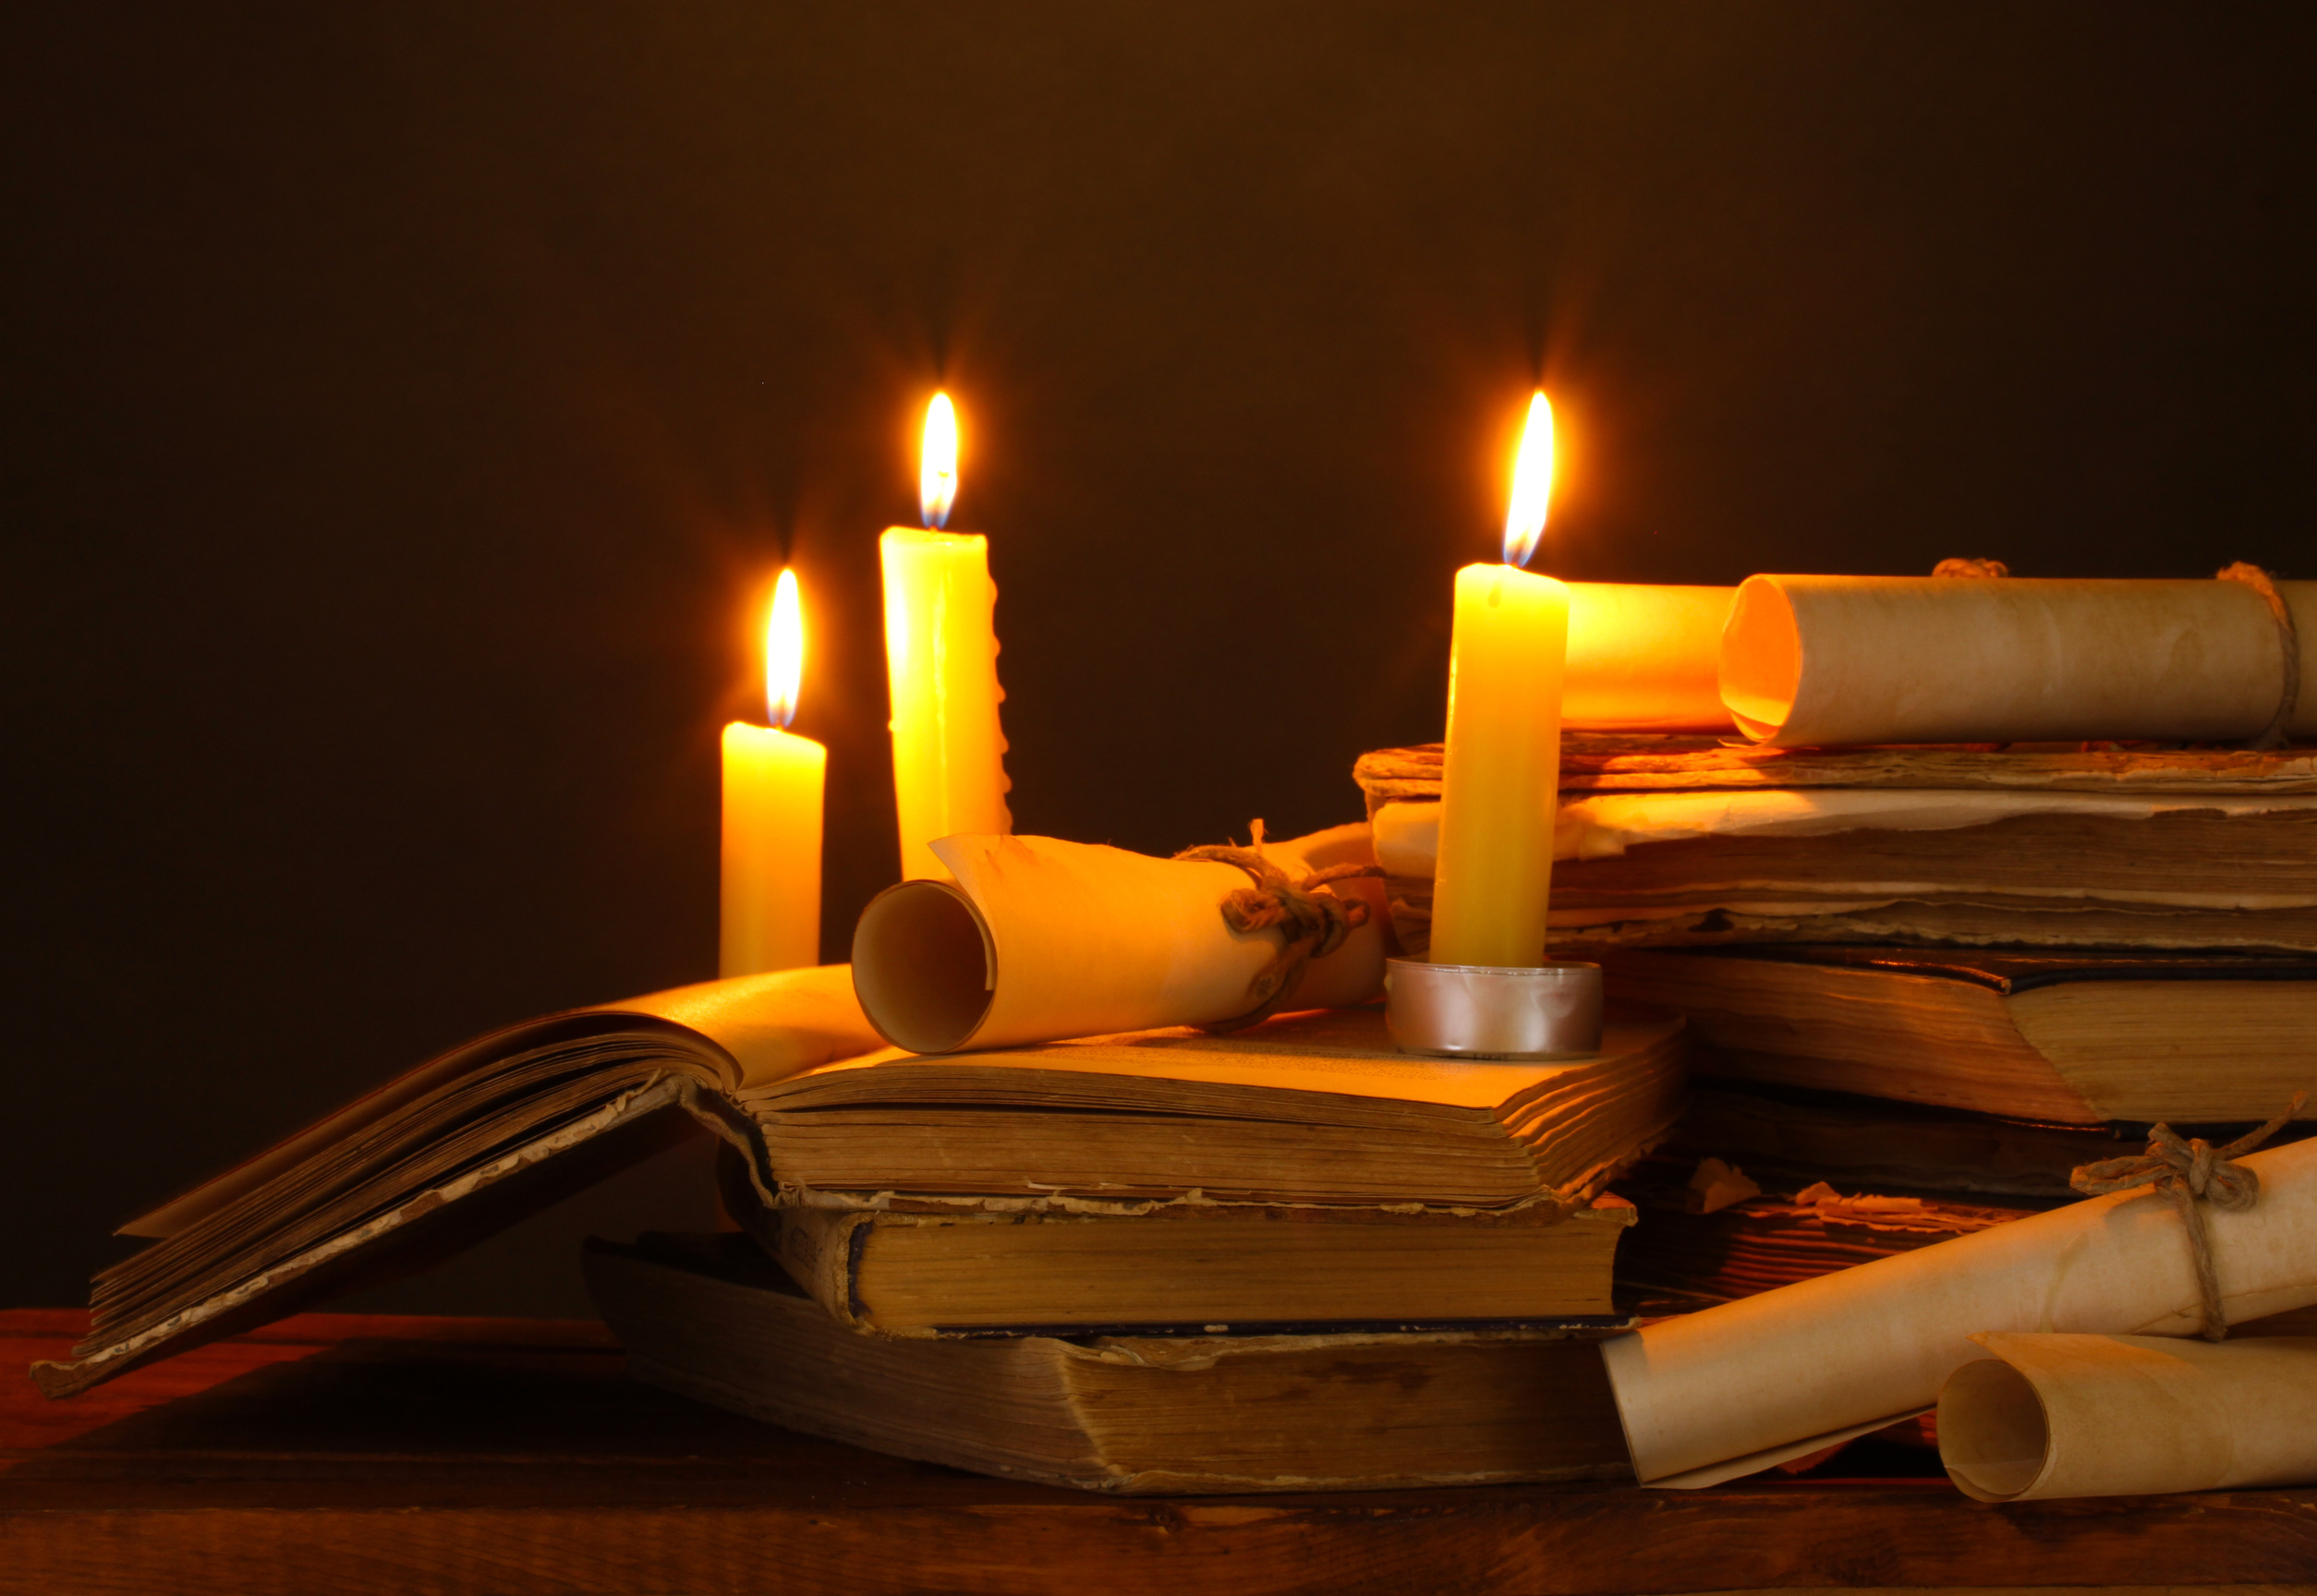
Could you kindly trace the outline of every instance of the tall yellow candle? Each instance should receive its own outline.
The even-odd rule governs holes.
[[[767,684],[771,727],[733,722],[723,730],[721,925],[719,972],[722,978],[819,963],[825,746],[785,731],[796,706],[803,651],[801,608],[794,572],[783,570],[777,584],[767,638]]]
[[[987,539],[979,535],[943,532],[956,489],[957,432],[953,408],[946,394],[937,393],[928,411],[921,472],[921,512],[927,529],[890,528],[882,534],[881,548],[895,790],[902,875],[906,879],[949,876],[928,845],[939,838],[964,833],[1004,833],[1011,830],[1001,725],[994,611],[996,590],[988,570]]]
[[[1457,575],[1441,811],[1429,960],[1433,963],[1534,968],[1544,961],[1558,784],[1561,704],[1569,610],[1568,589],[1559,581],[1522,571],[1544,529],[1552,466],[1551,414],[1544,393],[1535,395],[1515,472],[1503,563],[1469,565]]]

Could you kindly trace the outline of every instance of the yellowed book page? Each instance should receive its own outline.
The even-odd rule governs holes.
[[[1987,1330],[2190,1336],[2201,1326],[2201,1299],[2181,1220],[2166,1198],[2145,1191],[2098,1198],[1659,1324],[1603,1348],[1639,1477],[1646,1482],[1932,1405],[1947,1375],[1980,1354],[1970,1337]],[[2261,1201],[2246,1212],[2208,1209],[2205,1217],[2227,1318],[2235,1324],[2317,1301],[2317,1139],[2248,1155],[2239,1162],[2261,1176]]]
[[[1937,1429],[1942,1459],[1958,1488],[1982,1502],[2180,1493],[2317,1483],[2317,1338],[2283,1336],[2223,1342],[2131,1336],[1987,1333],[1971,1337],[1995,1357],[1964,1364],[1948,1377],[1939,1395]]]
[[[1638,1069],[1637,1060],[1676,1045],[1684,1022],[1669,1013],[1651,1010],[1611,1011],[1605,1022],[1602,1054],[1594,1058],[1559,1063],[1504,1062],[1482,1065],[1402,1054],[1392,1049],[1379,1010],[1285,1017],[1243,1033],[1216,1036],[1184,1029],[981,1052],[956,1060],[887,1054],[827,1065],[750,1099],[754,1107],[776,1108],[887,1100],[1024,1101],[1188,1108],[1198,1100],[1183,1087],[1201,1086],[1460,1109],[1486,1118],[1506,1105],[1581,1088]]]
[[[2317,1080],[2317,982],[2200,980],[2153,983],[2080,982],[2037,988],[2007,1000],[2020,1037],[2049,1058],[2057,1072],[2100,1118],[2202,1122],[2262,1120]],[[2317,1106],[2301,1116],[2317,1118]]]
[[[1612,954],[1604,961],[1611,992],[1629,1000],[1673,1008],[1688,1015],[1695,1037],[1717,1049],[1717,1073],[2069,1123],[2106,1119],[2018,1031],[2008,998],[1984,985],[1935,976],[1768,961],[1734,961],[1636,950]],[[2174,1046],[2160,1031],[2153,1046]],[[2113,990],[2117,983],[2084,983]]]
[[[1564,795],[1557,816],[1554,856],[1557,863],[1620,857],[1634,846],[1717,837],[1815,837],[1859,831],[1947,831],[1979,827],[2024,816],[2069,816],[2113,821],[2146,820],[2161,815],[2195,812],[2243,818],[2281,813],[2317,814],[2317,795],[2218,796],[2192,793],[2109,793],[2016,789],[1998,791],[1881,789],[1750,790]],[[1431,879],[1437,865],[1439,804],[1436,802],[1395,802],[1379,806],[1373,819],[1375,856],[1392,878]]]
[[[1789,750],[1703,736],[1570,732],[1563,735],[1561,792],[1810,787],[1995,790],[2017,788],[2102,792],[2191,792],[2244,795],[2317,791],[2317,760],[2307,747],[2263,751],[2239,747],[2071,746],[2067,744],[1882,746]],[[1354,778],[1374,809],[1389,801],[1438,801],[1442,787],[1442,750],[1438,744],[1370,751],[1354,762]],[[2299,635],[2317,638],[2317,619],[2311,620]]]
[[[855,965],[863,1005],[884,1036],[916,1052],[941,1053],[1231,1020],[1256,1010],[1273,997],[1284,937],[1280,927],[1237,932],[1223,918],[1223,900],[1253,884],[1248,872],[1224,863],[1158,859],[1116,849],[1037,837],[956,836],[933,845],[956,880],[907,882],[873,901],[855,931]],[[1357,879],[1334,890],[1368,901],[1367,919],[1333,953],[1311,961],[1295,986],[1292,1008],[1332,1007],[1362,1002],[1380,991],[1389,920],[1379,882]],[[1267,852],[1292,877],[1306,875],[1317,854],[1327,863],[1368,861],[1365,827],[1359,825],[1270,846]]]
[[[647,1014],[685,1025],[709,1038],[732,1058],[738,1073],[731,1085],[742,1089],[766,1084],[834,1060],[855,1058],[884,1049],[885,1041],[867,1022],[855,995],[851,966],[840,964],[763,973],[685,985],[600,1007],[600,1012]]]
[[[1720,640],[1737,590],[1729,587],[1571,583],[1562,714],[1564,727],[1656,732],[1728,732],[1733,723],[1718,692]]]
[[[1980,580],[1758,574],[1742,584],[1722,644],[1720,691],[1741,732],[1759,743],[1780,747],[1897,743],[1986,743],[2082,740],[2244,741],[2269,727],[2285,696],[2287,657],[2282,631],[2262,595],[2239,581]],[[2295,613],[2317,608],[2317,584],[2279,584]],[[2300,689],[2293,732],[2317,723],[2317,683]],[[2302,649],[2299,676],[2317,677],[2317,649]]]

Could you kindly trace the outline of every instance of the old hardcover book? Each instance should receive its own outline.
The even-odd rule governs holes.
[[[1615,947],[1791,940],[2317,952],[2317,755],[2191,749],[1997,750],[1956,748],[1777,752],[1721,747],[1704,739],[1571,735],[1566,742],[1552,918],[1554,947],[1577,955]],[[1357,765],[1401,940],[1413,952],[1427,944],[1439,782],[1434,748],[1371,753]]]
[[[1835,788],[2080,792],[2193,792],[2233,796],[2317,795],[2317,751],[2305,747],[2269,751],[2147,744],[1892,745],[1834,749],[1777,749],[1738,744],[1712,735],[1568,731],[1561,741],[1561,790],[1566,792]],[[1441,785],[1442,744],[1436,744],[1374,751],[1358,758],[1353,772],[1374,809],[1389,801],[1438,801]]]
[[[1571,1062],[1473,1065],[1409,1056],[1392,1047],[1380,1008],[1304,1013],[1220,1036],[1183,1028],[935,1058],[891,1057],[831,1066],[739,1094],[782,1193],[886,1191],[1016,1197],[1038,1206],[1180,1201],[1507,1208],[1542,1203],[1568,1210],[1583,1205],[1610,1170],[1678,1115],[1684,1074],[1682,1022],[1664,1010],[1626,1009],[1609,1013],[1599,1056]]]
[[[645,1237],[635,1246],[591,1243],[585,1263],[590,1291],[642,1381],[783,1426],[900,1456],[1022,1480],[1128,1494],[1313,1491],[1627,1478],[1625,1445],[1594,1341],[1556,1332],[910,1340],[850,1334],[742,1237]]]
[[[2001,1225],[2073,1199],[1975,1196],[1968,1202],[1950,1192],[1842,1189],[1822,1181],[1795,1191],[1757,1191],[1699,1212],[1697,1195],[1705,1183],[1691,1179],[1686,1161],[1651,1160],[1619,1185],[1640,1207],[1640,1220],[1618,1265],[1618,1278],[1628,1300],[1656,1310],[1668,1298],[1696,1305],[1730,1300]],[[1733,1169],[1742,1179],[1754,1171]]]
[[[1968,1203],[1971,1194],[2073,1201],[2070,1174],[2082,1165],[2144,1152],[2146,1127],[2046,1123],[1862,1096],[1719,1080],[1692,1087],[1685,1111],[1659,1149],[1666,1156],[1692,1161],[1712,1156],[1740,1166],[1762,1187],[1795,1191],[1825,1181],[1850,1190],[1943,1191]],[[2214,1129],[2206,1137],[2217,1143],[2238,1132]]]
[[[1663,1004],[1687,1013],[1698,1035],[1701,1074],[1857,1094],[2050,1122],[2260,1122],[2317,1082],[2317,960],[2211,956],[1991,953],[1802,945],[1727,949],[1619,951],[1607,959],[1609,989],[1629,999]]]
[[[1618,1261],[1619,1300],[1644,1319],[1692,1312],[1971,1235],[2065,1205],[2069,1198],[1975,1195],[1967,1201],[1955,1192],[1845,1187],[1820,1181],[1799,1191],[1755,1191],[1700,1213],[1697,1198],[1704,1188],[1727,1193],[1730,1175],[1750,1185],[1745,1169],[1714,1170],[1710,1180],[1697,1179],[1685,1160],[1651,1159],[1617,1183],[1637,1204],[1642,1215]],[[2317,1308],[2304,1308],[2230,1327],[2230,1336],[2317,1334]]]
[[[1619,1179],[1614,1191],[1636,1203],[1641,1216],[1618,1253],[1619,1301],[1644,1317],[1711,1305],[1968,1234],[2080,1200],[2068,1179],[2082,1165],[2141,1154],[2148,1144],[2146,1124],[2054,1124],[1798,1088],[1717,1081],[1692,1091],[1682,1118],[1658,1149]],[[2241,1124],[2183,1125],[2217,1145],[2251,1127]]]
[[[34,1375],[51,1395],[67,1395],[145,1362],[431,1264],[703,1124],[740,1153],[761,1202],[807,1200],[815,1189],[1008,1196],[1026,1210],[1143,1212],[1171,1203],[1453,1206],[1560,1215],[1586,1207],[1616,1167],[1669,1125],[1680,1108],[1685,1037],[1678,1016],[1636,1012],[1612,1023],[1602,1057],[1571,1064],[1472,1067],[1408,1058],[1392,1050],[1378,1011],[1286,1016],[1227,1037],[1171,1031],[930,1059],[882,1049],[854,1000],[848,970],[833,967],[717,982],[512,1026],[424,1064],[263,1154],[123,1227],[154,1244],[97,1277],[91,1335],[71,1361],[39,1365]]]
[[[1568,1215],[1534,1206],[1507,1213],[1398,1213],[1380,1208],[1170,1203],[1144,1215],[761,1205],[731,1202],[744,1227],[845,1326],[896,1336],[1108,1334],[1146,1336],[1624,1325],[1610,1295],[1615,1248],[1635,1215],[1631,1203],[1607,1194]]]

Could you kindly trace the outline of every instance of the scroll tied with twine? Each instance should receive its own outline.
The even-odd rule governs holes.
[[[1985,1355],[1972,1336],[1994,1332],[2177,1336],[2194,1348],[2213,1305],[2201,1303],[2180,1273],[2181,1222],[2167,1203],[2147,1202],[2129,1188],[1670,1319],[1602,1344],[1604,1360],[1642,1481],[1690,1488],[1754,1471],[1931,1408],[1951,1372]],[[2221,1317],[2238,1325],[2317,1302],[2317,1139],[2313,1137],[2244,1154],[2240,1175],[2258,1175],[2259,1205],[2202,1215],[2226,1290]]]
[[[2298,1114],[2307,1097],[2298,1093],[2285,1111],[2255,1130],[2216,1149],[2201,1138],[2183,1139],[2165,1124],[2154,1125],[2144,1155],[2090,1163],[2071,1172],[2071,1188],[2092,1197],[2152,1186],[2171,1200],[2186,1229],[2203,1310],[2201,1335],[2209,1341],[2221,1341],[2228,1332],[2210,1239],[2200,1203],[2209,1203],[2222,1211],[2239,1212],[2251,1208],[2259,1199],[2261,1184],[2258,1173],[2232,1161],[2256,1149]]]
[[[1329,889],[1331,883],[1358,878],[1381,878],[1384,871],[1376,864],[1336,863],[1294,878],[1265,852],[1264,821],[1252,822],[1250,846],[1207,845],[1184,850],[1174,858],[1230,864],[1246,872],[1255,885],[1228,893],[1220,902],[1221,916],[1234,933],[1247,935],[1280,926],[1283,939],[1278,954],[1250,981],[1249,996],[1256,1006],[1244,1013],[1202,1026],[1211,1032],[1225,1033],[1249,1027],[1280,1010],[1292,998],[1310,961],[1336,951],[1354,931],[1369,923],[1370,904],[1364,897],[1344,898]]]
[[[941,1053],[1178,1026],[1239,1027],[1284,1008],[1316,1009],[1360,1004],[1381,992],[1386,949],[1382,883],[1353,879],[1377,874],[1368,827],[1355,824],[1302,837],[1171,859],[1029,835],[977,835],[942,838],[931,847],[952,878],[905,881],[871,901],[855,930],[854,978],[864,1013],[883,1037],[913,1052]]]
[[[1935,577],[1957,579],[1996,579],[2009,577],[2009,569],[2006,562],[1998,560],[1974,557],[1951,557],[1941,561],[1935,566],[1932,574]]]

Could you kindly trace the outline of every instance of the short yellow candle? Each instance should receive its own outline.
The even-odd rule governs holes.
[[[722,734],[722,893],[719,973],[722,978],[819,963],[825,746],[783,730],[795,711],[803,649],[801,610],[794,573],[783,570],[777,585],[768,633],[767,676],[771,728],[734,721]]]
[[[921,509],[927,529],[888,528],[881,540],[892,732],[902,877],[909,879],[949,876],[928,845],[940,838],[963,833],[1005,833],[1011,829],[1001,724],[994,612],[996,590],[989,574],[986,538],[943,531],[955,490],[957,438],[953,408],[945,394],[937,393],[928,412],[921,477]]]
[[[1554,824],[1557,812],[1561,702],[1569,608],[1567,588],[1559,581],[1522,571],[1544,528],[1551,470],[1551,411],[1542,393],[1534,398],[1515,474],[1503,563],[1468,566],[1457,577],[1442,799],[1429,958],[1435,963],[1534,968],[1545,959]]]

